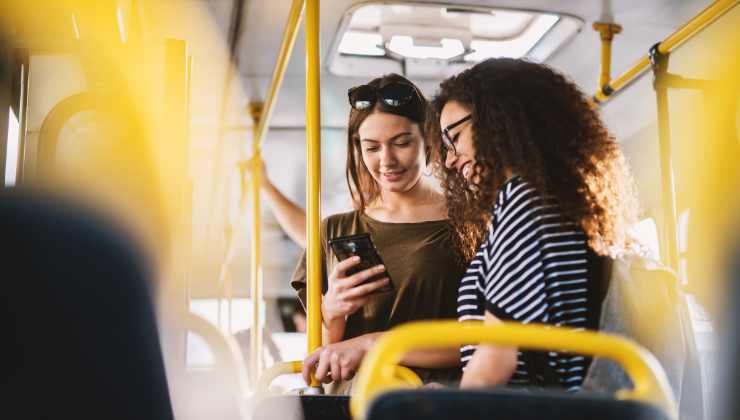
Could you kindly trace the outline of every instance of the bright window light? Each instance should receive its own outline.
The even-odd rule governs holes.
[[[476,36],[495,39],[512,38],[517,36],[522,33],[535,18],[531,13],[499,10],[494,10],[490,14],[476,13],[470,15],[470,28],[472,33]]]
[[[381,47],[383,42],[382,35],[375,33],[367,33],[354,31],[350,31],[345,33],[338,48],[339,52],[345,54],[349,54],[371,56],[385,56],[385,50]]]
[[[631,228],[631,233],[639,242],[653,259],[660,260],[660,247],[657,226],[653,218],[647,218],[642,220]]]
[[[120,37],[121,41],[125,43],[127,39],[125,28],[124,17],[124,13],[122,8],[120,4],[117,8],[117,20],[119,32]]]
[[[371,5],[367,5],[354,11],[351,19],[350,28],[355,29],[362,29],[371,30],[378,27],[382,21],[382,10],[381,6]]]
[[[403,5],[392,5],[394,6],[390,6],[392,12],[396,14],[410,14],[413,12],[413,8],[409,6]]]
[[[440,40],[437,46],[421,45],[416,44],[414,38],[408,36],[394,35],[388,44],[388,49],[406,58],[427,59],[438,59],[447,60],[465,53],[465,49],[462,42],[457,39],[444,38]]]
[[[527,54],[537,43],[558,21],[559,17],[555,15],[541,15],[535,19],[522,35],[513,39],[498,41],[485,40],[475,39],[471,41],[471,48],[474,52],[465,56],[465,61],[470,61],[475,62],[494,57],[505,57],[518,58]]]
[[[11,186],[15,185],[19,153],[19,122],[11,106],[9,110],[8,132],[7,139],[6,157],[5,186]]]

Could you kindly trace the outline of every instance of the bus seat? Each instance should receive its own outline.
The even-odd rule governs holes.
[[[670,420],[665,413],[653,405],[637,401],[627,400],[623,401],[600,395],[593,395],[586,393],[571,394],[563,392],[541,391],[519,391],[500,388],[462,391],[451,389],[425,389],[393,391],[382,394],[375,399],[370,406],[366,420],[445,420],[454,419],[477,420],[570,420],[575,418],[609,420]]]
[[[732,251],[728,253],[729,258],[726,263],[729,267],[726,276],[726,280],[715,285],[722,288],[725,294],[720,303],[720,307],[725,309],[722,319],[720,360],[717,362],[717,366],[722,366],[713,385],[716,390],[716,399],[714,403],[717,407],[712,411],[716,413],[714,417],[719,420],[734,420],[740,418],[740,400],[735,396],[740,384],[740,359],[737,355],[740,351],[740,306],[736,304],[740,298],[740,241],[736,240]],[[740,230],[735,234],[735,238],[740,239]]]
[[[672,271],[650,260],[638,256],[614,261],[609,287],[604,301],[600,323],[600,331],[622,335],[631,339],[648,349],[660,362],[667,375],[677,401],[680,418],[693,419],[702,419],[704,413],[701,375],[698,353],[685,295],[677,278]],[[615,362],[596,357],[584,381],[584,389],[612,394],[619,389],[631,386],[629,378]]]
[[[0,299],[0,328],[2,334],[0,357],[4,364],[0,387],[3,396],[0,417],[32,419],[72,418],[171,420],[173,416],[152,303],[148,272],[138,255],[123,237],[92,212],[63,200],[8,189],[0,191],[0,236],[3,277]]]
[[[269,397],[259,402],[253,414],[252,420],[351,420],[349,405],[349,396],[337,395],[302,395],[300,396],[290,395]]]

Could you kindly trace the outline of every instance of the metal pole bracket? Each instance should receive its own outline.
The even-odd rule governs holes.
[[[650,49],[648,54],[653,74],[653,85],[656,90],[665,86],[661,84],[665,82],[665,76],[669,73],[667,72],[669,61],[669,54],[662,53],[659,49],[660,43],[655,43]]]

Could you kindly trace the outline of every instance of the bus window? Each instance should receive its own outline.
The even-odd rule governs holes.
[[[11,106],[9,112],[7,143],[6,153],[5,180],[5,186],[11,186],[15,185],[17,172],[17,168],[19,153],[19,121]]]

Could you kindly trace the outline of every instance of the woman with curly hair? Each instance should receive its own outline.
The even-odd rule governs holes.
[[[608,257],[618,257],[634,247],[627,230],[635,220],[637,207],[633,184],[623,155],[596,112],[581,91],[563,76],[546,66],[518,59],[488,59],[443,82],[433,104],[439,116],[444,164],[443,186],[454,233],[453,238],[461,259],[470,265],[459,287],[458,316],[461,321],[480,320],[490,323],[506,320],[524,323],[543,323],[580,329],[597,329],[601,304],[607,288]],[[462,363],[467,365],[460,386],[471,387],[508,383],[512,385],[558,387],[573,391],[579,389],[591,360],[585,357],[555,352],[541,353],[491,346],[466,346],[461,349]]]

